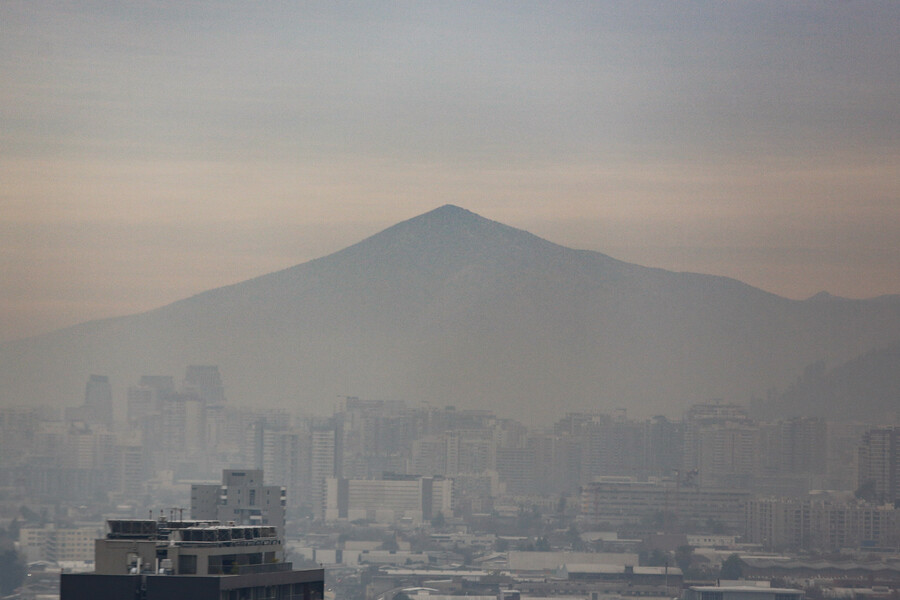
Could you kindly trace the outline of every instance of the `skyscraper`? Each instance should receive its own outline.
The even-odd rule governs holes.
[[[900,427],[895,426],[871,429],[863,435],[858,455],[859,463],[858,481],[860,495],[865,499],[880,503],[900,503]]]
[[[315,516],[323,518],[325,514],[326,494],[326,479],[340,475],[336,468],[337,463],[336,432],[334,428],[322,427],[313,429],[310,434],[311,447],[310,474],[310,480],[308,502],[312,505],[312,509]]]
[[[87,423],[104,425],[111,430],[113,422],[113,408],[111,387],[107,376],[103,375],[97,375],[91,374],[86,385],[84,405],[84,419]]]
[[[212,365],[188,365],[182,387],[185,393],[194,394],[202,398],[208,407],[217,407],[224,406],[226,401],[218,366]]]

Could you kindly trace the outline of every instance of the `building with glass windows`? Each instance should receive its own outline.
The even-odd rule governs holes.
[[[144,600],[239,600],[264,598],[274,600],[321,600],[324,590],[324,573],[322,569],[294,570],[291,563],[284,562],[283,544],[274,526],[223,525],[217,521],[171,521],[161,518],[157,520],[110,520],[106,537],[95,541],[95,573],[62,574],[60,600],[112,600],[140,598]]]

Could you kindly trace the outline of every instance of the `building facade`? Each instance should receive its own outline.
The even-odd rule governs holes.
[[[581,513],[591,523],[608,523],[613,525],[632,524],[662,516],[664,528],[693,521],[704,523],[710,520],[718,522],[731,531],[741,531],[744,525],[744,505],[750,496],[747,492],[733,490],[684,486],[672,481],[641,482],[625,477],[608,477],[583,486],[581,496]]]
[[[62,574],[60,600],[118,600],[124,598],[141,598],[145,600],[237,600],[247,598],[276,598],[284,600],[320,600],[324,592],[324,572],[320,569],[296,571],[284,559],[282,542],[273,526],[224,526],[214,521],[169,521],[161,520],[109,520],[107,537],[95,541],[95,572],[86,574]]]
[[[900,426],[871,429],[864,434],[859,448],[858,457],[859,462],[858,475],[858,483],[862,495],[873,502],[882,503],[888,502],[893,503],[900,502]]]
[[[862,502],[844,503],[813,499],[771,498],[756,498],[746,502],[746,538],[748,542],[758,544],[770,550],[804,550],[837,551],[844,548],[900,549],[900,511],[890,506],[880,506]]]
[[[451,501],[452,481],[448,479],[399,475],[386,477],[382,479],[351,480],[340,478],[328,478],[327,485],[326,520],[351,519],[366,519],[381,522],[394,522],[399,520],[408,519],[415,523],[429,520],[441,513],[446,516],[451,513],[452,505]]]
[[[222,486],[211,484],[193,484],[191,491],[191,515],[193,519],[214,520],[242,525],[270,525],[276,527],[282,535],[285,523],[286,497],[285,489],[279,486],[264,485],[264,472],[260,469],[224,469]]]

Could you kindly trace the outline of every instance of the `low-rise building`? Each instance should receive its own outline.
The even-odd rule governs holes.
[[[683,575],[681,569],[671,566],[653,567],[649,566],[613,565],[592,563],[588,564],[566,563],[558,569],[557,574],[558,578],[574,581],[615,581],[626,582],[630,585],[649,586],[660,586],[664,588],[680,589],[683,581]]]
[[[730,585],[708,586],[692,586],[685,589],[682,596],[682,600],[802,600],[804,596],[804,591],[790,588],[775,588],[760,584],[760,582],[730,582]]]
[[[441,513],[446,516],[451,513],[452,481],[439,477],[422,477],[410,475],[392,475],[379,479],[357,479],[327,478],[326,483],[326,520],[346,519],[352,521],[358,519],[365,519],[378,522],[394,522],[407,519],[415,523],[429,520]]]
[[[664,481],[641,482],[625,477],[599,479],[582,487],[581,500],[582,515],[591,523],[608,523],[613,525],[634,524],[661,514],[665,517],[670,515],[683,524],[692,520],[703,523],[709,520],[720,522],[732,531],[742,531],[744,524],[744,505],[751,495],[747,492],[726,489],[704,488],[680,485],[676,482]]]

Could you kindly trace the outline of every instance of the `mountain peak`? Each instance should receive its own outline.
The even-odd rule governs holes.
[[[481,216],[464,208],[451,204],[447,204],[401,222],[378,233],[356,245],[364,247],[368,253],[375,247],[388,247],[394,249],[404,246],[415,252],[446,252],[452,247],[463,248],[475,246],[516,246],[521,247],[537,244],[544,247],[556,245],[524,231]]]
[[[459,216],[466,215],[479,216],[472,212],[459,206],[451,204],[445,204],[426,213],[424,213],[425,215],[444,216]]]
[[[840,296],[836,296],[826,291],[821,291],[806,299],[806,302],[817,303],[822,303],[838,301],[847,301],[848,299]]]
[[[255,406],[260,400],[322,413],[323,401],[337,393],[478,407],[550,421],[563,413],[627,405],[636,412],[675,413],[683,400],[717,397],[747,398],[792,381],[805,365],[821,360],[837,363],[900,338],[900,296],[879,301],[837,302],[824,311],[814,303],[792,302],[722,277],[675,273],[631,265],[592,251],[572,250],[449,203],[397,224],[339,252],[280,271],[201,294],[146,313],[79,326],[18,343],[0,344],[0,398],[22,403],[71,398],[91,372],[105,374],[121,391],[147,373],[174,373],[191,364],[218,364],[229,379],[229,396]]]
[[[400,223],[400,225],[407,223],[413,224],[421,222],[438,223],[447,226],[455,225],[460,226],[489,223],[497,223],[459,206],[451,204],[446,204]]]

